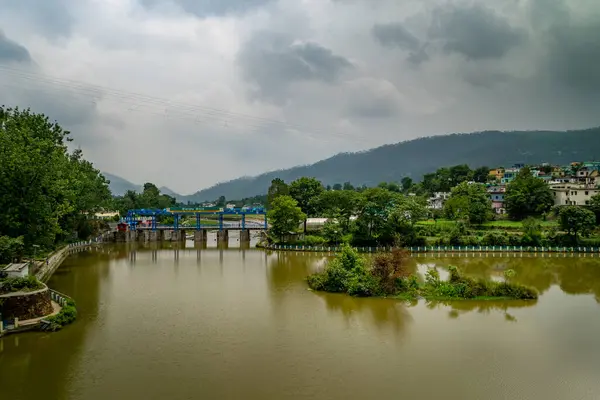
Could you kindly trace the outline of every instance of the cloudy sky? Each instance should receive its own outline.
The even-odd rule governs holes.
[[[137,182],[151,181],[186,194],[220,181],[316,161],[342,151],[354,151],[428,135],[495,129],[570,129],[600,125],[600,2],[594,0],[71,0],[0,0],[0,103],[31,107],[52,117],[71,130],[76,143],[99,168]]]

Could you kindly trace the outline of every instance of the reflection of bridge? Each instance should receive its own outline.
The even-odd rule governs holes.
[[[115,241],[136,241],[141,240],[148,242],[167,240],[174,241],[185,241],[188,231],[194,231],[194,241],[199,242],[206,242],[208,231],[217,230],[217,242],[222,243],[229,241],[229,230],[240,230],[240,242],[250,242],[250,230],[266,230],[268,226],[266,212],[262,207],[227,208],[210,207],[199,207],[197,208],[138,209],[128,211],[125,221],[129,230],[115,233]],[[181,225],[180,222],[183,216],[195,216],[195,226]],[[173,225],[159,224],[159,220],[165,217],[173,217]],[[246,221],[247,215],[264,217],[264,222],[253,219]],[[208,215],[216,216],[217,220],[206,221],[200,217]],[[237,216],[241,217],[241,221],[227,221],[223,218]],[[141,222],[142,217],[150,224],[143,226]]]

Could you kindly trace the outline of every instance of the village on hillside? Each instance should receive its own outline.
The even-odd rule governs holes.
[[[568,165],[562,166],[551,165],[547,163],[534,166],[527,166],[534,177],[544,180],[549,186],[553,193],[555,206],[568,205],[589,205],[592,197],[600,193],[600,162],[574,162]],[[523,164],[516,164],[508,168],[500,167],[490,170],[486,187],[495,213],[503,215],[506,211],[504,204],[507,185],[514,180],[522,169],[527,167]],[[436,192],[428,200],[428,208],[435,210],[443,210],[444,203],[450,196],[451,192]]]

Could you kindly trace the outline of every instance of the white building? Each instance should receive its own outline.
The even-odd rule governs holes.
[[[439,210],[443,209],[444,204],[451,194],[450,192],[436,192],[432,197],[428,199],[428,208],[431,209],[435,210]]]
[[[29,263],[12,263],[8,265],[2,270],[7,274],[7,277],[12,278],[26,278],[29,274]]]
[[[553,185],[551,188],[554,194],[555,205],[559,206],[568,205],[579,205],[583,206],[589,204],[592,197],[600,193],[600,188],[594,184],[578,184],[566,183],[564,184]]]

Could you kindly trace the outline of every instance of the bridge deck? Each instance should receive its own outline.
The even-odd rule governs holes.
[[[244,229],[249,230],[265,230],[265,227],[263,226],[246,225]],[[177,228],[177,230],[192,231],[198,230],[195,226],[181,226]],[[213,226],[201,226],[200,229],[203,230],[220,230],[218,224]],[[222,230],[242,230],[241,224],[240,226],[223,226]],[[171,226],[172,227],[159,226],[161,227],[156,227],[156,230],[175,230],[175,228]],[[135,230],[152,230],[152,227],[141,227],[137,226]]]

